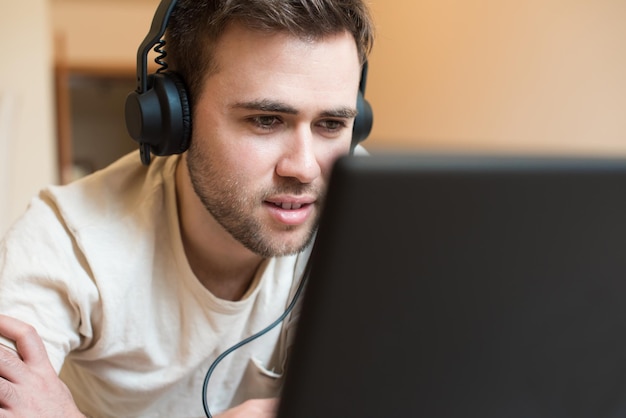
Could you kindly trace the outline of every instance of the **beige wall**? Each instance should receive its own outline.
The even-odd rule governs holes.
[[[90,66],[94,64],[100,64],[105,67],[125,65],[134,66],[136,61],[137,48],[149,30],[154,12],[159,2],[158,0],[135,0],[131,1],[95,0],[88,1],[80,0],[55,0],[52,4],[52,22],[54,31],[58,34],[62,34],[65,40],[66,58],[69,64],[75,66]]]
[[[368,96],[375,108],[374,132],[368,143],[369,147],[390,146],[544,152],[626,154],[626,1],[622,0],[373,0],[372,4],[379,28],[377,44],[371,60]]]
[[[56,156],[52,100],[52,58],[50,36],[49,8],[47,0],[22,0],[4,3],[0,15],[0,36],[3,56],[0,70],[0,152],[6,152],[0,160],[0,175],[4,181],[0,182],[0,235],[11,224],[24,209],[30,199],[43,185],[57,181],[56,172]]]

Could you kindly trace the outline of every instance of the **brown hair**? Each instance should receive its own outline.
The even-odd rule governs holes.
[[[346,31],[353,35],[361,63],[365,62],[373,46],[374,30],[372,19],[364,0],[179,0],[169,20],[166,36],[167,61],[170,69],[176,71],[185,81],[191,105],[201,88],[206,76],[215,69],[211,54],[213,46],[219,38],[228,24],[234,21],[242,22],[248,28],[265,32],[273,32],[284,31],[301,38],[315,40]]]

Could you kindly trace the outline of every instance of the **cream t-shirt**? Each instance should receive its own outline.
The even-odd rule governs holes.
[[[131,153],[107,168],[70,185],[49,187],[31,202],[26,212],[8,232],[0,246],[0,312],[18,318],[35,326],[43,339],[53,365],[71,390],[77,404],[85,414],[94,417],[203,417],[202,388],[205,375],[212,362],[228,348],[272,323],[284,312],[294,294],[307,261],[310,248],[302,254],[267,260],[259,271],[250,290],[240,302],[220,300],[202,286],[191,271],[184,253],[178,223],[174,174],[179,157],[155,158],[149,167],[141,166],[138,153]],[[295,318],[291,317],[263,336],[228,355],[216,368],[208,385],[207,400],[213,414],[250,398],[278,396],[287,350],[293,335]]]

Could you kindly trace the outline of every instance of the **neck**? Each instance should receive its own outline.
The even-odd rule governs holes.
[[[218,298],[229,300],[240,300],[248,289],[263,258],[253,253],[236,240],[218,223],[204,206],[195,192],[189,177],[185,154],[180,159],[176,172],[176,179],[177,201],[182,240],[186,256],[193,272],[201,283]]]

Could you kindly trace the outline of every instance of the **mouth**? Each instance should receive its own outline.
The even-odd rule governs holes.
[[[302,208],[304,206],[308,205],[308,203],[300,204],[302,203],[286,202],[267,202],[277,207],[286,210],[294,210]]]
[[[270,214],[274,220],[281,224],[292,226],[304,224],[314,213],[314,204],[315,200],[310,198],[303,198],[299,199],[293,198],[278,198],[265,201],[266,206],[269,210]]]
[[[280,195],[282,196],[275,195],[277,196],[270,197],[265,200],[265,203],[271,206],[286,210],[297,210],[307,206],[313,205],[316,200],[314,196],[310,195]]]

